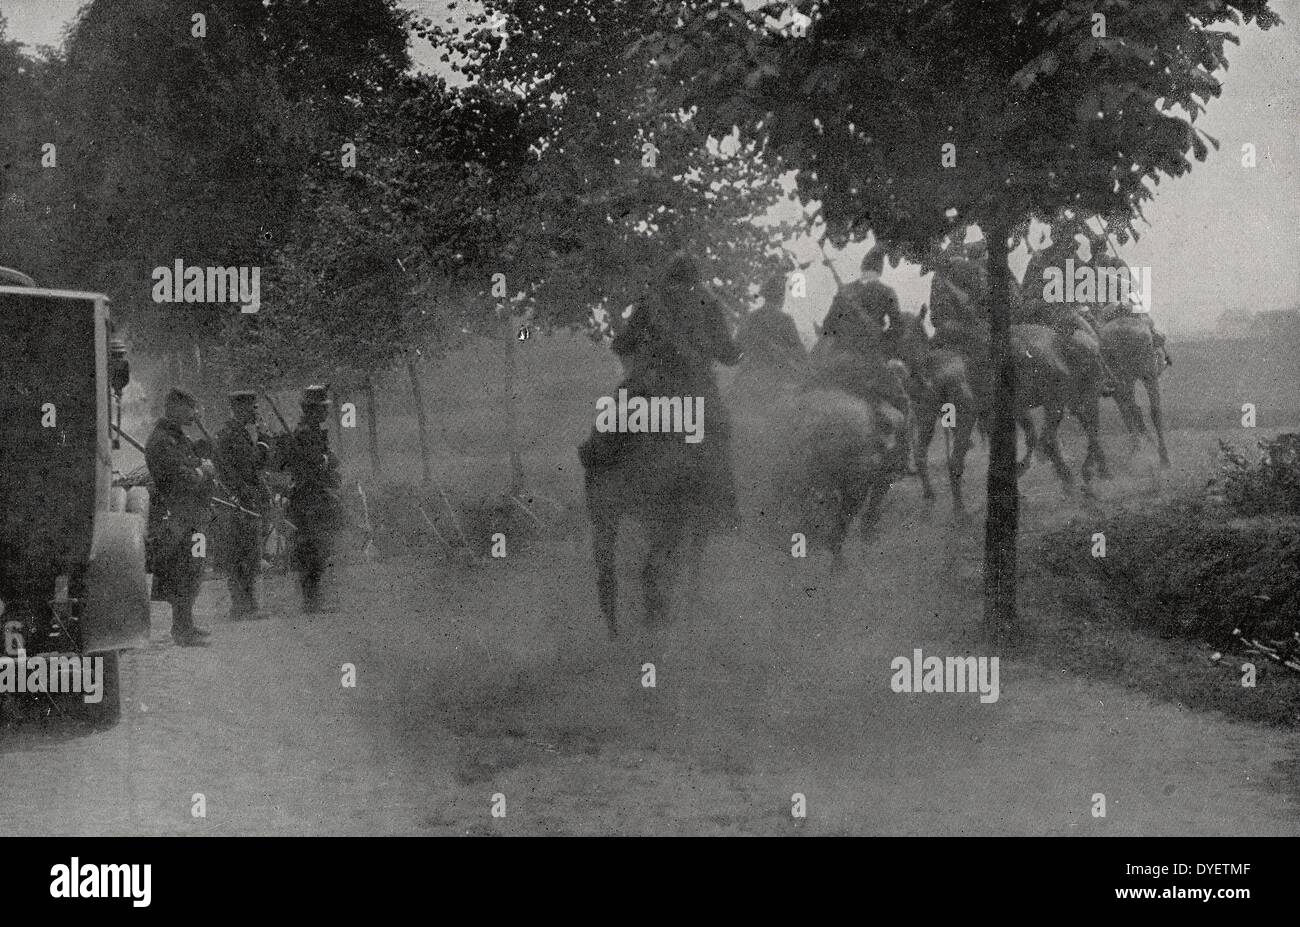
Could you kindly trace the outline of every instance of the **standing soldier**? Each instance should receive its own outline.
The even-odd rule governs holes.
[[[147,442],[145,460],[156,489],[149,516],[150,564],[154,577],[153,598],[170,603],[172,611],[172,638],[180,646],[202,645],[208,632],[193,625],[193,606],[200,589],[204,568],[205,533],[210,517],[210,502],[215,469],[211,460],[201,458],[183,429],[196,421],[197,401],[190,393],[173,388],[165,398],[165,415],[156,425]]]
[[[269,505],[269,494],[262,473],[269,463],[269,437],[259,428],[256,392],[236,391],[229,395],[233,414],[217,435],[216,460],[217,472],[224,490],[233,496],[232,501],[246,511],[225,510],[221,513],[224,528],[221,547],[231,600],[230,621],[260,618],[256,590],[256,583],[262,556],[262,520],[252,513],[265,513]]]
[[[330,563],[333,535],[339,516],[341,479],[338,459],[329,449],[327,422],[329,403],[324,386],[310,386],[303,391],[302,414],[298,426],[292,433],[280,436],[279,467],[292,475],[288,514],[295,527],[292,560],[294,569],[299,573],[304,613],[310,614],[324,612],[320,600],[320,582]]]

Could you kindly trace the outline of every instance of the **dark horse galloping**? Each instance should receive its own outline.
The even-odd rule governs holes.
[[[950,484],[955,514],[964,516],[962,477],[974,427],[984,428],[991,400],[992,379],[989,367],[986,329],[976,326],[965,337],[931,338],[924,330],[924,312],[917,316],[903,315],[900,349],[914,375],[910,386],[914,398],[918,434],[914,448],[915,462],[926,501],[935,499],[928,472],[928,449],[936,426],[946,414],[951,413],[953,434],[948,463]],[[1089,369],[1073,362],[1062,346],[1065,337],[1051,328],[1036,324],[1011,325],[1011,350],[1016,379],[1014,415],[1026,438],[1027,452],[1017,465],[1017,477],[1027,471],[1036,448],[1047,455],[1067,493],[1073,488],[1073,475],[1062,457],[1057,432],[1066,411],[1071,412],[1083,427],[1087,442],[1087,453],[1081,468],[1085,494],[1090,495],[1094,467],[1104,479],[1109,474],[1099,435],[1099,399],[1102,385]],[[1041,433],[1030,412],[1040,406],[1045,412]]]
[[[585,494],[590,521],[600,607],[611,638],[617,635],[618,594],[616,549],[619,521],[625,516],[635,517],[646,531],[648,552],[642,571],[646,624],[661,622],[667,614],[674,568],[686,542],[692,591],[697,593],[708,532],[733,525],[737,516],[730,462],[730,422],[711,371],[714,360],[732,366],[740,359],[720,303],[700,281],[693,261],[681,254],[672,260],[658,291],[636,309],[613,346],[629,363],[628,377],[619,385],[629,397],[702,402],[702,440],[690,444],[682,433],[594,433],[579,449],[585,472]]]

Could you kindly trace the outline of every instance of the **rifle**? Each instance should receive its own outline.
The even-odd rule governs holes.
[[[274,400],[265,389],[262,393],[263,397],[266,401],[284,430],[285,433],[292,435],[293,431],[280,411]]]
[[[110,426],[124,439],[134,448],[143,454],[146,453],[146,447],[136,439],[123,430],[120,423],[115,423],[110,421]]]
[[[263,518],[263,513],[259,513],[246,508],[241,505],[213,496],[211,500],[225,506],[235,509],[240,512],[259,518]],[[200,419],[196,417],[194,421],[196,426],[207,440],[215,456],[218,451],[218,444]],[[212,480],[217,489],[235,499],[240,498],[223,484],[221,480],[214,473]]]
[[[133,447],[142,453],[146,453],[146,447],[115,423],[110,423],[112,428]],[[234,509],[242,513],[256,517],[262,517],[260,514],[229,501],[212,495],[210,501]],[[216,485],[224,492],[231,492],[214,478]],[[206,434],[206,429],[199,423],[200,430]],[[210,442],[212,437],[208,436]]]

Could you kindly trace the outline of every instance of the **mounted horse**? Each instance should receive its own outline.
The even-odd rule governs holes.
[[[962,477],[974,427],[985,425],[992,389],[987,326],[973,314],[962,324],[944,325],[933,339],[925,330],[923,314],[904,316],[900,327],[899,352],[913,372],[910,385],[917,425],[915,463],[927,502],[935,498],[928,474],[928,450],[937,424],[950,412],[954,417],[948,464],[950,485],[955,511],[964,516]],[[1100,374],[1093,366],[1080,364],[1067,348],[1065,335],[1055,328],[1039,324],[1011,325],[1011,348],[1016,380],[1015,417],[1026,438],[1027,451],[1016,467],[1018,477],[1029,468],[1036,447],[1048,456],[1067,491],[1073,487],[1073,476],[1059,449],[1058,429],[1067,409],[1081,422],[1089,447],[1081,470],[1088,494],[1094,469],[1103,477],[1109,475],[1099,437]],[[1041,433],[1031,413],[1041,406],[1045,414]]]
[[[619,522],[627,515],[639,520],[646,532],[648,551],[642,571],[646,624],[660,623],[667,615],[674,569],[683,553],[689,558],[690,588],[698,593],[703,556],[709,532],[733,527],[736,520],[735,490],[730,468],[730,421],[712,375],[715,360],[732,366],[740,359],[719,301],[701,282],[695,264],[683,254],[673,258],[657,290],[635,310],[613,345],[629,369],[615,395],[641,400],[665,413],[692,400],[699,415],[700,441],[687,441],[688,435],[670,430],[595,431],[578,451],[585,471],[584,489],[592,530],[599,602],[611,638],[617,635],[618,593],[616,551]]]
[[[784,288],[773,279],[764,289],[764,306],[744,319],[738,337],[743,353],[739,372],[728,393],[737,412],[740,481],[746,488],[746,523],[763,526],[762,541],[787,546],[793,533],[802,534],[811,547],[831,550],[836,568],[842,565],[842,547],[850,525],[860,514],[864,532],[876,524],[885,493],[906,459],[906,394],[899,374],[889,366],[888,328],[841,291],[822,327],[811,357],[805,352],[792,320],[779,311]]]
[[[1145,420],[1135,398],[1135,383],[1142,382],[1148,398],[1149,411],[1156,438],[1161,467],[1170,466],[1163,430],[1162,407],[1159,378],[1168,363],[1168,356],[1158,339],[1148,317],[1111,309],[1102,311],[1100,333],[1101,349],[1115,380],[1115,400],[1131,440],[1131,450],[1136,451],[1140,438],[1148,436]]]

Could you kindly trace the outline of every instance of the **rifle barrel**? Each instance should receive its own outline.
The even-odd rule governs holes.
[[[263,396],[272,410],[277,419],[280,423],[285,432],[291,434],[292,430],[273,399],[268,392],[263,391]]]
[[[145,446],[125,431],[119,423],[110,422],[111,427],[124,439],[133,447],[142,453],[146,452]]]

